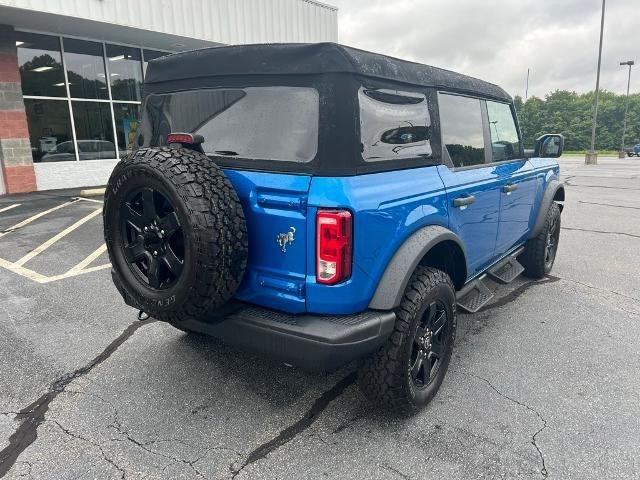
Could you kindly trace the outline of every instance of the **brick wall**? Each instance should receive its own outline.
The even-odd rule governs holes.
[[[16,47],[13,27],[5,25],[0,25],[0,168],[2,172],[1,178],[4,182],[4,190],[9,193],[36,191],[36,180],[32,158],[26,115],[21,90]]]

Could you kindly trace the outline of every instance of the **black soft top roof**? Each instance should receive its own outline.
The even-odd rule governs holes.
[[[477,94],[505,101],[511,101],[511,97],[500,87],[491,83],[447,70],[361,50],[333,43],[319,43],[315,44],[257,44],[208,48],[173,54],[153,60],[149,64],[145,80],[146,84],[153,84],[210,77],[257,75],[309,75],[331,73],[344,73],[422,86],[449,89],[464,93]]]

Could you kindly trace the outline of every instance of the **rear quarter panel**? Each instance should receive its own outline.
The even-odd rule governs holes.
[[[448,226],[446,194],[436,167],[421,168],[347,177],[313,177],[309,193],[309,208],[307,218],[307,252],[307,280],[306,289],[307,311],[315,313],[350,314],[366,309],[390,259],[403,242],[415,231],[427,225]],[[352,212],[354,220],[353,266],[351,279],[338,285],[329,286],[316,283],[315,246],[315,217],[318,208],[345,208]]]

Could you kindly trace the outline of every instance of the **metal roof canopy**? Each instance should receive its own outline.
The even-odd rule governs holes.
[[[241,2],[234,0],[184,0],[177,2],[166,0],[71,0],[60,1],[39,0],[0,0],[0,23],[10,25],[19,30],[28,30],[80,37],[117,43],[135,45],[167,51],[181,51],[226,44],[276,42],[316,42],[337,40],[337,9],[312,0],[245,0]]]

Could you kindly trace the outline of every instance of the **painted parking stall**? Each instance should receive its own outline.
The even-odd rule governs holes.
[[[0,267],[35,282],[43,284],[63,280],[68,278],[109,268],[110,264],[106,260],[106,247],[97,224],[101,221],[102,201],[83,197],[75,197],[62,201],[58,199],[46,202],[38,202],[34,205],[15,203],[0,207]]]

